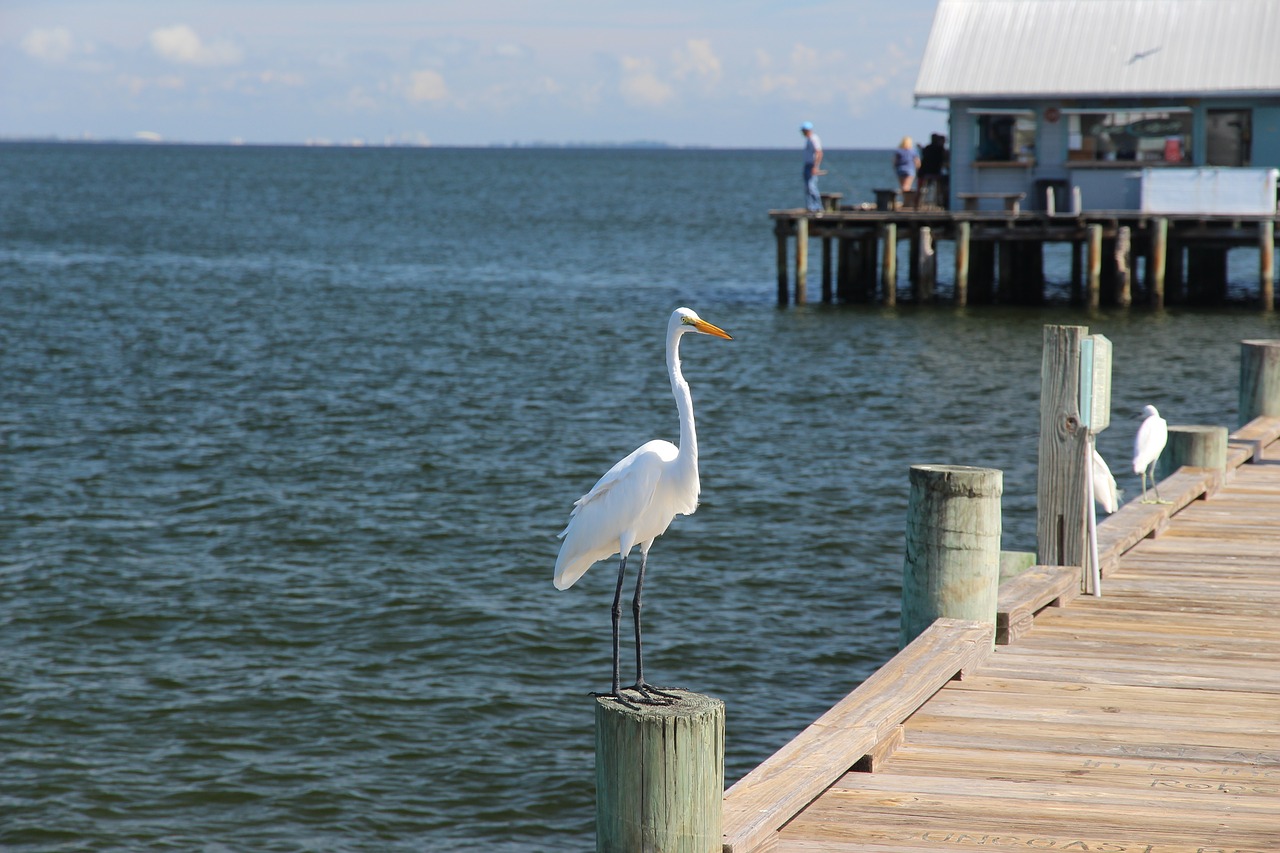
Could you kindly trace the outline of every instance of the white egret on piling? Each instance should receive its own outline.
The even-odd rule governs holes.
[[[648,441],[617,463],[582,497],[575,502],[568,525],[560,535],[563,541],[556,563],[553,585],[558,589],[568,589],[596,562],[620,554],[612,617],[613,656],[612,696],[620,696],[620,663],[619,640],[620,603],[628,554],[639,544],[641,560],[632,604],[636,652],[636,681],[632,688],[646,701],[655,701],[653,694],[663,695],[644,680],[641,640],[641,595],[648,553],[655,538],[664,533],[675,517],[694,513],[700,491],[696,432],[690,389],[681,372],[679,346],[683,335],[693,332],[731,340],[731,336],[718,327],[701,319],[693,310],[681,306],[669,318],[666,339],[666,363],[680,419],[680,446],[661,440]]]
[[[1118,496],[1117,487],[1113,476],[1107,464],[1098,452],[1095,446],[1091,450],[1093,473],[1092,481],[1093,489],[1093,499],[1108,513],[1114,513],[1118,507]]]
[[[1133,464],[1133,471],[1142,475],[1143,496],[1141,503],[1169,503],[1160,499],[1155,477],[1154,466],[1167,442],[1167,423],[1159,414],[1155,406],[1147,405],[1143,408],[1143,420],[1136,434]],[[1147,480],[1149,474],[1152,487],[1155,492],[1155,500],[1150,500],[1147,496]]]

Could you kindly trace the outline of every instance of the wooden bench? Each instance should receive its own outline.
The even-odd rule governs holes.
[[[820,194],[822,210],[831,212],[839,210],[840,202],[843,198],[843,194],[839,192],[824,192]]]
[[[968,193],[957,193],[957,197],[962,200],[964,209],[968,211],[977,211],[980,199],[995,199],[1002,200],[1005,212],[1020,213],[1021,202],[1025,199],[1025,192],[1012,193],[998,192],[972,192]]]

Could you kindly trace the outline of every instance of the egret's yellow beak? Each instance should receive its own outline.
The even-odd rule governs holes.
[[[722,338],[728,340],[732,340],[732,336],[713,324],[699,318],[693,321],[694,327],[700,332]]]

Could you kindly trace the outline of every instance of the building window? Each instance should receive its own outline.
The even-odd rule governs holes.
[[[975,115],[974,133],[975,149],[975,160],[980,163],[1000,163],[1007,162],[1030,163],[1035,160],[1035,147],[1036,125],[1033,112],[1004,112],[980,113]]]
[[[1109,161],[1176,164],[1190,164],[1192,160],[1191,144],[1192,116],[1189,111],[1181,110],[1149,111],[1079,111],[1068,116],[1068,159],[1072,161]]]

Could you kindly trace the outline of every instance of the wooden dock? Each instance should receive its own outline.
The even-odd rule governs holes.
[[[1001,586],[994,649],[989,624],[941,619],[848,696],[724,794],[724,851],[795,853],[913,853],[984,850],[1047,850],[1104,853],[1258,853],[1280,850],[1280,448],[1280,418],[1262,417],[1231,434],[1226,471],[1183,468],[1159,484],[1164,505],[1127,504],[1097,527],[1104,580],[1101,597],[1079,596],[1079,568],[1037,567]]]
[[[1071,246],[1071,301],[1089,306],[1110,305],[1221,304],[1227,301],[1228,250],[1245,246],[1258,250],[1256,305],[1266,312],[1274,309],[1276,225],[1280,215],[1147,214],[1136,211],[1088,211],[1080,214],[1027,210],[1015,203],[996,210],[889,209],[881,210],[841,207],[833,196],[830,209],[819,213],[793,209],[770,211],[777,245],[777,296],[779,305],[806,303],[810,239],[820,239],[821,301],[892,303],[899,301],[899,278],[904,276],[911,288],[900,297],[916,302],[937,301],[939,276],[951,279],[949,302],[961,305],[981,303],[1038,304],[1046,301],[1044,247],[1053,243]],[[939,270],[935,248],[941,240],[955,243],[953,271]],[[898,271],[898,242],[909,241],[907,270]]]

